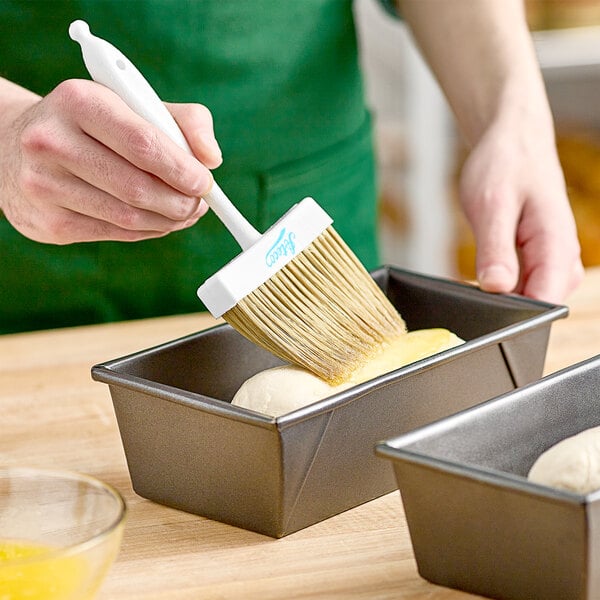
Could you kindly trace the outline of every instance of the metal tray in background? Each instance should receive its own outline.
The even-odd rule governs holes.
[[[600,355],[495,399],[377,445],[376,453],[382,457],[391,460],[404,506],[419,573],[434,583],[491,597],[515,600],[598,600],[600,596],[600,491],[582,495],[528,482],[527,474],[538,456],[563,439],[600,424]]]
[[[567,315],[567,308],[518,297],[487,294],[467,284],[415,274],[384,266],[372,274],[405,319],[410,330],[445,326],[468,342],[463,345],[422,360],[275,419],[229,403],[244,380],[262,370],[282,363],[277,358],[247,341],[227,324],[92,367],[93,378],[109,385],[133,486],[139,495],[163,504],[279,538],[396,489],[393,471],[373,453],[376,443],[476,404],[534,380],[542,374],[551,322]]]

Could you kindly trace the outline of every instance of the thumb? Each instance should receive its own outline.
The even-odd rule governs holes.
[[[511,211],[501,210],[492,210],[475,215],[470,218],[476,244],[476,271],[479,284],[483,290],[496,293],[508,293],[514,291],[518,285],[520,266],[516,247],[517,225],[518,215],[511,215]]]
[[[198,160],[210,169],[218,167],[222,162],[222,153],[214,133],[212,114],[208,108],[199,104],[185,104],[165,103],[182,131],[192,151]]]

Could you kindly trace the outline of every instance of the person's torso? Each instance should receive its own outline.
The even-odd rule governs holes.
[[[205,103],[213,113],[216,133],[225,161],[213,174],[225,192],[255,226],[263,231],[303,196],[311,195],[334,217],[334,225],[368,267],[375,267],[374,210],[374,180],[369,120],[364,104],[350,0],[309,0],[282,2],[275,0],[101,1],[96,0],[0,2],[0,74],[43,95],[65,78],[87,77],[78,46],[67,35],[71,20],[86,19],[93,33],[112,42],[134,62],[164,100]],[[200,283],[239,252],[236,243],[211,213],[191,229],[156,240],[132,244],[93,243],[51,248],[25,239],[0,220],[0,247],[6,259],[0,279],[5,290],[12,288],[13,299],[30,298],[30,318],[11,300],[0,305],[0,332],[198,310],[202,307],[194,292]]]

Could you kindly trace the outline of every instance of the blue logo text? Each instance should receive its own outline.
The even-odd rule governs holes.
[[[293,256],[295,252],[295,245],[294,241],[296,236],[294,232],[287,233],[285,227],[280,233],[277,239],[271,248],[267,252],[265,258],[267,266],[272,267],[276,264],[281,257],[289,256]]]

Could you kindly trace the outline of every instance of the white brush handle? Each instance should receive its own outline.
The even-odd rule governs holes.
[[[85,65],[93,80],[104,85],[119,95],[132,110],[167,134],[173,141],[191,154],[193,154],[184,136],[172,116],[154,90],[134,65],[113,45],[92,34],[86,21],[77,20],[70,25],[69,34],[72,39],[80,44]],[[247,221],[215,182],[211,190],[202,197],[245,251],[261,238],[261,234]]]

